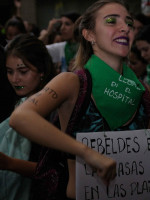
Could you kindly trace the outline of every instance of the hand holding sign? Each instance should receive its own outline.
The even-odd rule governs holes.
[[[88,162],[89,166],[91,166],[94,170],[95,171],[96,171],[98,176],[100,176],[103,181],[106,185],[108,185],[110,181],[114,179],[116,175],[116,162],[112,159],[107,156],[106,158],[106,156],[101,154],[97,152],[97,153],[92,151],[92,149],[88,148],[86,149],[87,153],[85,154],[86,156],[84,159],[87,164]]]
[[[150,200],[150,171],[149,169],[150,163],[149,159],[150,155],[150,129],[143,129],[141,130],[115,131],[105,132],[105,136],[103,132],[81,133],[77,133],[77,139],[84,144],[100,153],[100,155],[104,154],[107,156],[109,156],[117,162],[117,168],[116,166],[117,175],[115,179],[106,187],[97,176],[95,172],[90,169],[84,161],[77,157],[76,168],[76,200],[90,200],[88,199],[97,200],[109,199],[114,200],[130,200],[128,199],[137,200]],[[100,165],[96,165],[96,169],[102,169],[102,171],[97,171],[100,176],[105,183],[106,179],[108,181],[114,178],[115,172],[112,164],[112,168],[107,166],[107,161],[109,165],[112,161],[110,160],[106,160],[105,157],[100,156],[100,162],[95,161],[99,158],[89,153],[89,157],[85,160],[93,167],[96,162]]]

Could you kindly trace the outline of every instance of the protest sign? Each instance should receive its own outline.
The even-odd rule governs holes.
[[[117,177],[110,183],[108,187],[105,185],[97,175],[81,158],[77,157],[76,160],[76,200],[105,200],[109,199],[114,200],[150,200],[150,129],[145,130],[125,131],[120,131],[85,133],[77,133],[77,140],[80,141],[91,148],[116,160],[117,164]]]

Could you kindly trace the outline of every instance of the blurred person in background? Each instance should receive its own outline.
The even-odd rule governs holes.
[[[60,20],[59,18],[58,22],[61,22],[60,31],[61,38],[63,42],[61,42],[53,44],[46,45],[47,48],[50,55],[51,55],[53,62],[58,68],[58,65],[60,69],[59,71],[61,72],[66,71],[70,71],[71,69],[72,68],[68,66],[71,64],[72,65],[76,55],[79,45],[78,38],[78,34],[75,30],[75,23],[76,21],[80,16],[81,15],[75,12],[70,12],[68,13],[62,14]]]
[[[148,26],[145,26],[140,30],[135,39],[135,43],[137,47],[140,52],[142,57],[148,62],[147,69],[147,78],[146,82],[147,80],[148,85],[150,85],[150,25],[146,25]]]
[[[26,29],[24,25],[24,23],[21,17],[15,16],[14,16],[9,19],[8,20],[5,24],[5,37],[8,44],[15,36],[16,36],[20,34],[27,33]]]
[[[63,41],[61,37],[60,30],[61,24],[61,20],[59,19],[53,18],[55,19],[50,20],[48,25],[47,29],[44,29],[40,32],[39,39],[43,41],[45,45],[56,43],[61,42]]]
[[[134,23],[134,34],[136,38],[137,33],[146,25],[150,24],[150,17],[147,16],[142,13],[138,13],[135,15],[133,15]]]
[[[146,60],[142,57],[140,52],[135,45],[133,45],[129,53],[128,58],[129,63],[128,63],[130,68],[134,71],[138,78],[143,81],[143,82],[147,84],[146,80],[147,78],[147,64],[148,64]]]
[[[21,0],[14,0],[14,12],[13,17],[16,17],[22,18],[22,21],[23,21],[27,34],[28,33],[35,35],[37,37],[38,37],[40,33],[40,29],[39,28],[36,24],[32,23],[29,21],[23,18],[22,17],[21,14],[21,7],[22,5]]]

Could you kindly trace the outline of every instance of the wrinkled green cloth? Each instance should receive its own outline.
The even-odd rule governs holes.
[[[92,93],[97,107],[102,115],[106,120],[112,130],[113,130],[125,124],[133,116],[137,109],[141,100],[142,95],[145,90],[144,86],[141,83],[137,78],[134,72],[128,67],[124,64],[123,67],[123,75],[121,75],[113,69],[98,57],[96,55],[92,55],[88,62],[86,63],[85,68],[88,69],[91,75],[92,79]]]

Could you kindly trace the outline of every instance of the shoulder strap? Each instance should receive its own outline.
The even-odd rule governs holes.
[[[77,123],[81,118],[85,112],[89,104],[91,96],[92,86],[92,80],[89,71],[85,69],[80,69],[82,70],[75,71],[75,74],[77,74],[79,78],[80,82],[80,88],[77,100],[75,105],[71,116],[66,130],[66,133],[70,134],[74,131],[73,130]]]
[[[143,83],[140,79],[140,81],[143,85],[145,87],[145,91],[143,95],[143,100],[142,98],[143,102],[146,112],[147,115],[150,119],[150,93],[145,83]]]

